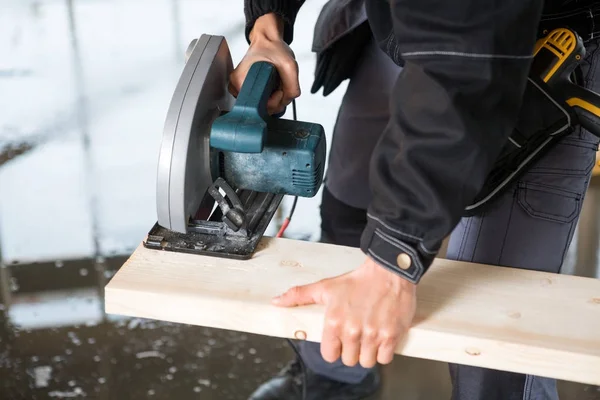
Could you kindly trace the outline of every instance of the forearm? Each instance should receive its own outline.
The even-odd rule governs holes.
[[[370,170],[370,180],[373,198],[369,208],[368,224],[361,241],[361,248],[379,264],[393,270],[412,282],[418,282],[429,267],[443,240],[458,223],[465,207],[477,194],[515,124],[527,78],[542,1],[523,2],[519,0],[500,3],[480,0],[464,0],[460,3],[417,1],[397,1],[392,6],[396,38],[405,64],[392,94],[390,122],[374,152]],[[398,256],[404,252],[412,259],[407,268]]]
[[[300,8],[305,0],[244,0],[244,10],[246,21],[245,35],[248,42],[251,43],[251,34],[256,23],[259,18],[269,14],[273,15],[264,19],[261,28],[270,31],[276,28],[281,35],[284,41],[289,45],[293,40],[293,30],[296,17]]]

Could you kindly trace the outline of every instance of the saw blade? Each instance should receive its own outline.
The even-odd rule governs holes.
[[[209,188],[213,181],[214,172],[218,165],[218,161],[210,148],[209,141],[212,122],[223,112],[230,111],[235,100],[228,90],[229,76],[233,69],[233,65],[228,45],[223,36],[203,35],[192,43],[186,54],[187,60],[173,95],[165,121],[158,165],[157,184],[157,204],[158,224],[168,229],[182,233],[186,233],[189,220],[194,217]]]

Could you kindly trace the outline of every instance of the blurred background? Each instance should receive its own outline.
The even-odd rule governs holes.
[[[103,310],[103,287],[156,221],[155,184],[158,152],[165,114],[184,62],[184,53],[190,41],[204,33],[225,35],[236,65],[246,51],[242,0],[0,0],[0,399],[88,398],[93,399],[245,399],[259,383],[279,370],[293,354],[284,341],[234,332],[106,315]],[[323,124],[329,139],[346,83],[330,96],[310,95],[315,59],[311,50],[313,25],[325,0],[308,1],[299,14],[293,49],[299,62],[303,95],[297,101],[299,118]],[[444,363],[400,358],[384,369],[385,388],[377,399],[448,399],[450,387]],[[578,230],[565,263],[565,272],[598,277],[598,185],[592,181]],[[286,236],[304,240],[319,239],[319,195],[312,199],[301,199]],[[561,381],[562,398],[583,400],[600,399],[599,389]],[[274,235],[282,216],[274,220],[267,233]]]

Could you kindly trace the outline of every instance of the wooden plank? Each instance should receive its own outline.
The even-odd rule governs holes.
[[[413,327],[397,349],[397,354],[538,375],[579,382],[600,385],[600,280],[437,259],[418,287],[418,308]],[[308,340],[320,342],[323,323],[323,307],[317,305],[293,308],[281,308],[270,305],[271,298],[295,285],[308,283],[347,272],[361,263],[365,257],[359,249],[285,239],[264,238],[259,246],[259,250],[251,260],[241,261],[149,250],[140,246],[106,286],[105,300],[106,311],[110,313],[240,331],[277,337],[293,338],[296,331],[306,331]]]

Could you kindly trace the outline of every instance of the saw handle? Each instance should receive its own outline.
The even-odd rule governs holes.
[[[272,117],[268,115],[267,104],[270,97],[280,84],[280,77],[274,65],[268,62],[261,61],[255,63],[251,66],[243,83],[236,101],[231,111],[217,118],[212,125],[210,140],[211,147],[225,151],[245,153],[258,153],[262,152],[267,131],[267,120]]]

